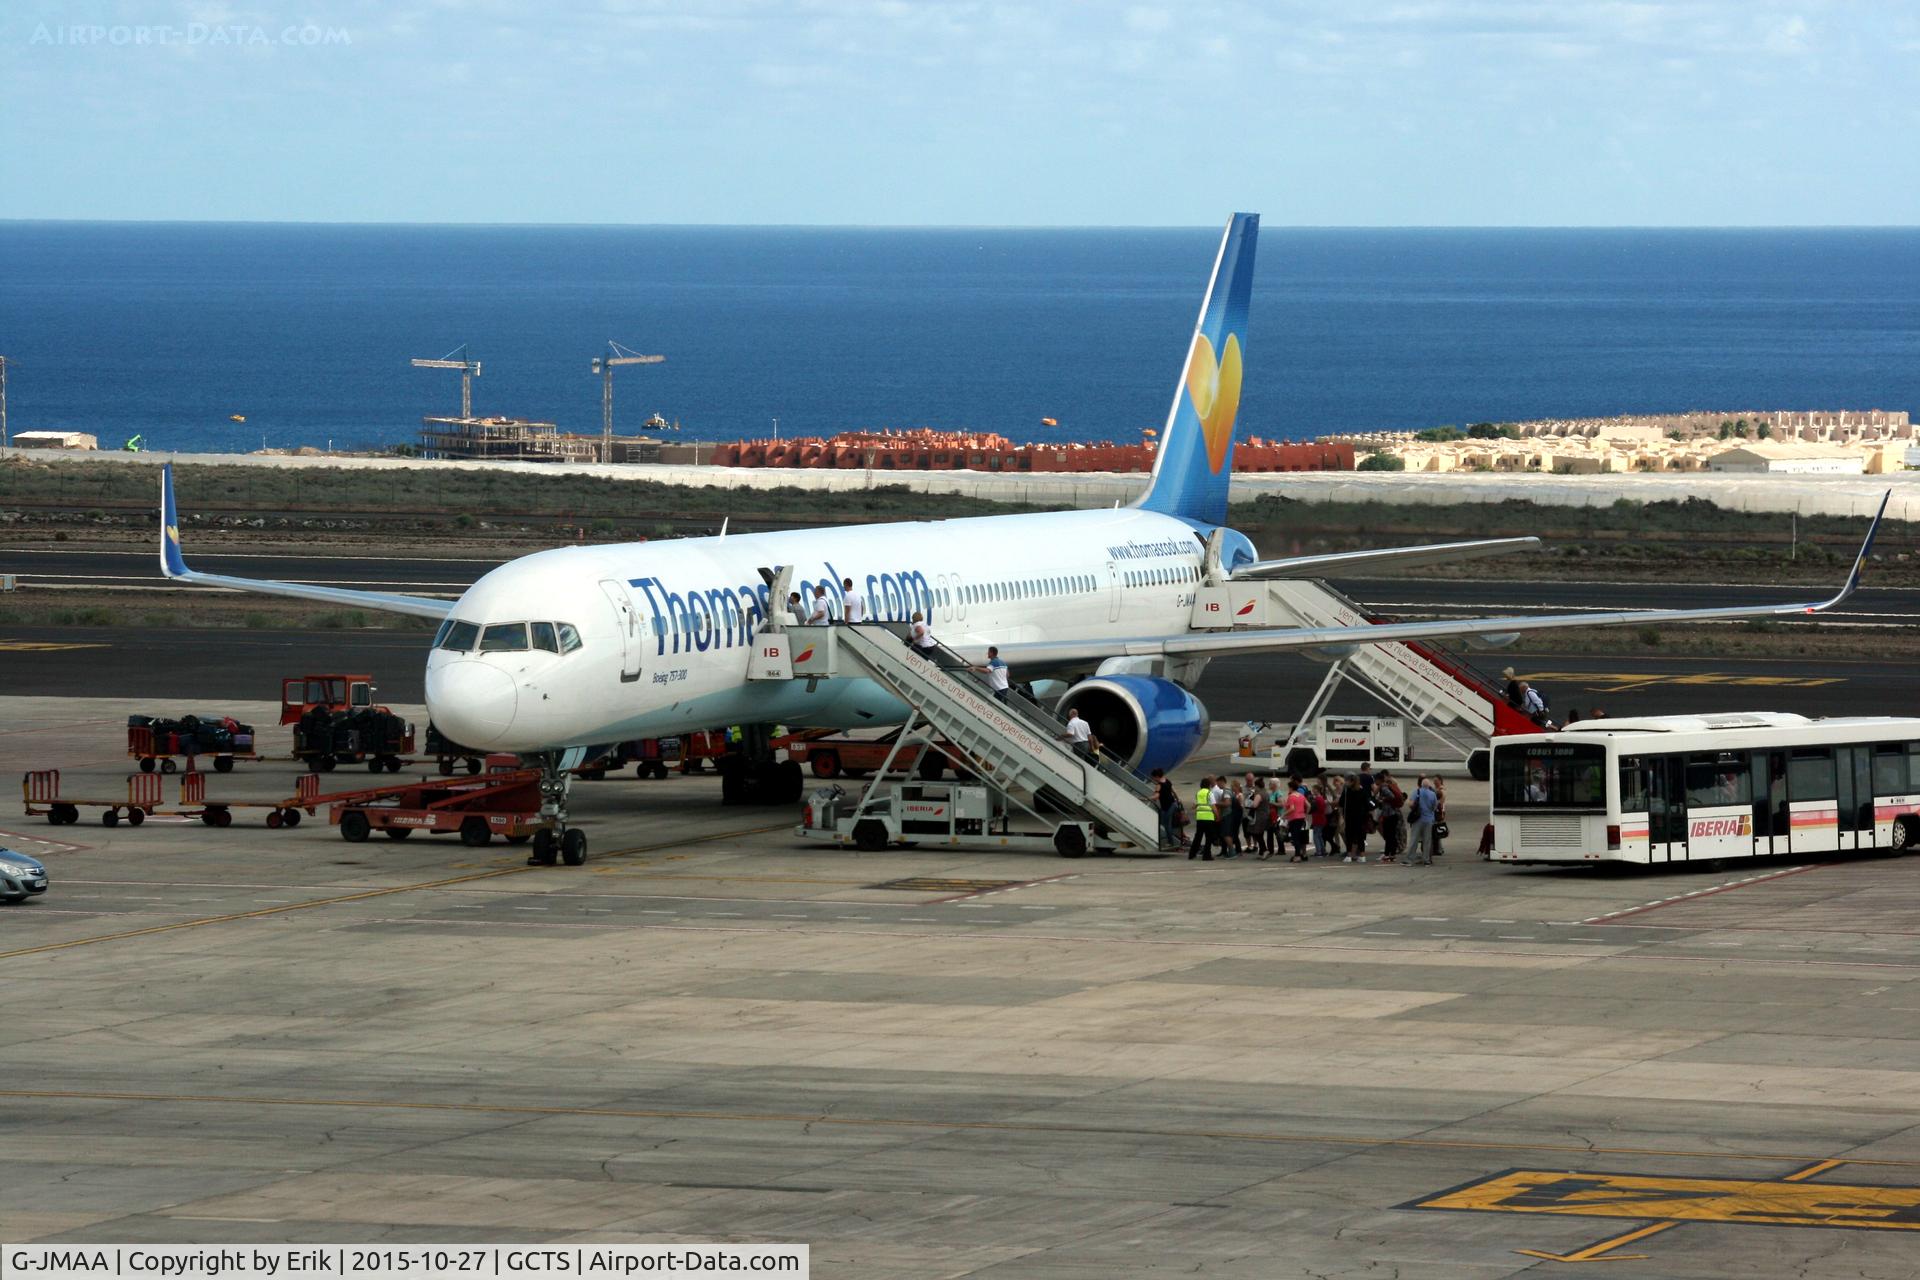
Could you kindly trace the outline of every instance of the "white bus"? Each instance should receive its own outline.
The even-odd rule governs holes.
[[[1581,722],[1560,731],[1495,738],[1491,750],[1493,860],[1518,863],[1671,863],[1790,855],[1909,850],[1920,844],[1920,719],[1887,717],[1809,718],[1784,712],[1605,719]]]

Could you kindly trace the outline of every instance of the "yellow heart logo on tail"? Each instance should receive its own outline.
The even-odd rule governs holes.
[[[1220,472],[1228,457],[1241,392],[1242,362],[1237,335],[1228,334],[1222,355],[1217,360],[1210,340],[1204,334],[1197,337],[1186,375],[1189,396],[1200,423],[1207,448],[1209,467],[1215,473]]]

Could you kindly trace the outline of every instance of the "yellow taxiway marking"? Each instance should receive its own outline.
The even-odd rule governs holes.
[[[108,644],[101,642],[71,642],[31,641],[0,638],[0,652],[49,652],[112,647]]]
[[[1403,1206],[1411,1208],[1670,1220],[1675,1225],[1685,1222],[1920,1231],[1920,1186],[1841,1185],[1806,1181],[1844,1162],[1827,1160],[1778,1179],[1681,1178],[1556,1170],[1513,1169]]]
[[[0,952],[0,960],[5,960],[246,920],[259,919],[323,907],[346,904],[419,891],[444,888],[553,868],[519,865],[308,900],[104,934],[37,945]],[[598,856],[605,860],[785,829],[784,823],[621,849]]]
[[[1673,1220],[1647,1225],[1564,1254],[1532,1249],[1517,1249],[1516,1253],[1552,1261],[1571,1263],[1594,1261],[1611,1261],[1642,1260],[1649,1256],[1644,1254],[1624,1254],[1605,1257],[1611,1250],[1672,1229],[1682,1224]]]
[[[289,1108],[348,1109],[603,1119],[692,1120],[748,1124],[804,1124],[854,1128],[1137,1136],[1265,1144],[1310,1145],[1372,1149],[1396,1147],[1464,1151],[1524,1151],[1653,1156],[1672,1159],[1790,1162],[1808,1159],[1799,1155],[1646,1148],[1595,1148],[1582,1143],[1537,1143],[1364,1136],[1176,1127],[1164,1128],[1040,1121],[973,1121],[910,1117],[884,1117],[808,1112],[766,1112],[376,1099],[76,1090],[0,1089],[0,1098],[43,1101],[134,1102]],[[1904,1169],[1920,1168],[1920,1160],[1861,1159],[1846,1163]],[[1457,1207],[1419,1201],[1404,1208]],[[1580,1177],[1576,1174],[1549,1173],[1546,1178]],[[1903,1191],[1907,1188],[1871,1188],[1877,1191]],[[1734,1183],[1739,1186],[1767,1186],[1763,1183]]]

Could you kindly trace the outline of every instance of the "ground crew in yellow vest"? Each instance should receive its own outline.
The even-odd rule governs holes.
[[[1209,776],[1202,779],[1196,794],[1194,810],[1194,834],[1188,853],[1189,861],[1198,856],[1205,860],[1213,860],[1212,845],[1216,835],[1215,814],[1212,798],[1213,778]]]

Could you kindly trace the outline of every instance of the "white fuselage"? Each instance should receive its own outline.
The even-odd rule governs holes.
[[[752,636],[774,606],[760,570],[792,565],[791,587],[803,597],[797,621],[807,621],[817,584],[827,585],[833,619],[844,618],[843,579],[852,579],[871,620],[904,622],[920,610],[942,642],[976,653],[991,643],[1083,640],[1181,632],[1188,627],[1205,546],[1192,525],[1172,517],[1128,508],[871,525],[550,550],[523,557],[486,574],[463,595],[450,617],[427,664],[426,697],[430,718],[446,737],[471,748],[525,752],[656,737],[729,723],[774,723],[827,727],[898,723],[905,710],[868,680],[747,682]],[[569,624],[580,644],[567,653],[539,647],[488,648],[512,642],[514,623]],[[462,622],[475,625],[472,641],[462,650]],[[504,628],[485,641],[487,626]]]

